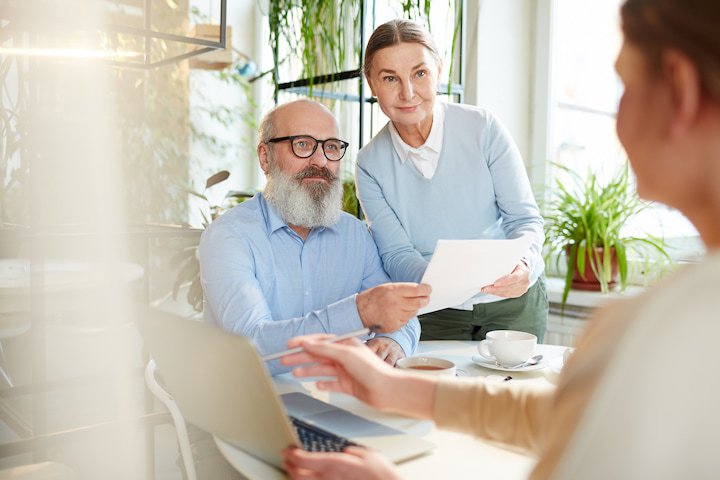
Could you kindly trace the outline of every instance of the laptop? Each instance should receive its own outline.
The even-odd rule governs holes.
[[[434,448],[434,444],[420,438],[364,418],[299,392],[279,395],[260,356],[247,338],[225,332],[218,327],[183,318],[157,310],[152,310],[137,322],[149,352],[156,362],[159,374],[168,391],[174,398],[186,421],[190,422],[248,453],[278,468],[282,465],[281,451],[292,445],[312,451],[341,451],[345,446],[355,444],[379,451],[392,461],[399,462],[425,454]]]

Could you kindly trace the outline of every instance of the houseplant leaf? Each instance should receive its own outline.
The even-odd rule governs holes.
[[[213,186],[226,180],[231,174],[226,170],[222,170],[209,177],[206,181],[205,189],[207,189]]]

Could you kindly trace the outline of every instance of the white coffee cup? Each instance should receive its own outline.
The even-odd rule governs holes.
[[[501,366],[512,366],[520,364],[528,359],[533,355],[537,341],[537,337],[532,334],[520,331],[508,330],[497,330],[486,333],[486,339],[481,341],[478,345],[478,351],[481,356]]]
[[[456,365],[452,362],[448,360],[440,358],[424,356],[417,356],[413,357],[406,357],[401,359],[396,362],[396,367],[423,374],[445,376],[455,376],[456,372]]]

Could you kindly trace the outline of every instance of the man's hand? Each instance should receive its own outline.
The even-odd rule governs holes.
[[[428,304],[431,287],[425,284],[405,283],[386,283],[366,290],[358,294],[356,298],[356,304],[361,320],[366,327],[377,325],[381,327],[378,332],[387,333],[396,331],[407,323],[412,317],[416,316],[418,310]]]
[[[500,278],[492,284],[482,288],[481,292],[508,298],[516,298],[521,296],[528,290],[530,283],[529,279],[530,271],[525,264],[521,262],[514,269],[510,274]]]
[[[377,337],[372,339],[371,339],[366,342],[367,346],[383,360],[393,367],[399,359],[405,358],[405,353],[401,346],[394,340],[388,337]]]

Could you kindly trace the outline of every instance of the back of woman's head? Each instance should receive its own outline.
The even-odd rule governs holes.
[[[422,25],[412,21],[403,19],[396,19],[385,23],[377,27],[369,39],[366,48],[363,69],[365,75],[369,77],[374,55],[381,49],[404,43],[416,43],[421,45],[428,49],[439,65],[442,61],[432,36]]]
[[[703,87],[716,101],[720,102],[720,0],[627,0],[621,9],[623,34],[629,42],[644,51],[650,61],[650,65],[660,72],[662,53],[668,49],[677,49],[690,58],[697,66]]]

